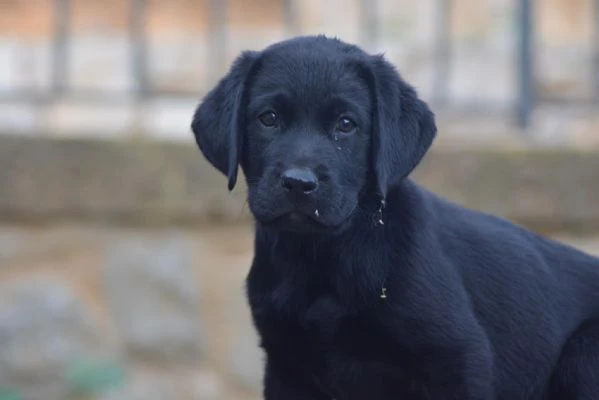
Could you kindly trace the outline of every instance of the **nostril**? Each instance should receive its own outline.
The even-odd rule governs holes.
[[[285,171],[281,176],[281,184],[284,189],[290,192],[308,194],[314,192],[318,187],[318,179],[312,171],[305,169],[293,168]]]
[[[302,191],[305,193],[309,193],[314,191],[317,187],[317,182],[315,181],[306,181],[308,182],[303,182],[302,187]]]

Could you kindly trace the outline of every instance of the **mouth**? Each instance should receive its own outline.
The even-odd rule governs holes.
[[[345,227],[350,219],[356,207],[353,207],[352,209],[342,221],[336,224],[330,224],[320,219],[321,217],[316,210],[313,215],[309,215],[296,210],[291,211],[266,221],[260,221],[260,223],[266,227],[277,230],[283,231],[303,233],[333,233],[338,231]]]
[[[325,230],[330,228],[329,226],[314,218],[297,211],[292,211],[267,221],[262,221],[262,224],[270,228],[286,231],[305,232],[312,232]]]

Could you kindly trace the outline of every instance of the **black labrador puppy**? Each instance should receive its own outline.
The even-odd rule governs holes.
[[[599,260],[499,218],[461,207],[439,197],[414,183],[408,176],[428,150],[436,134],[434,114],[382,56],[369,55],[356,46],[322,36],[308,36],[277,43],[260,52],[244,52],[196,110],[191,127],[206,159],[228,177],[230,190],[235,186],[239,164],[247,181],[249,207],[256,221],[255,254],[246,284],[252,315],[266,354],[264,398],[271,400],[457,399],[462,400],[599,399]]]

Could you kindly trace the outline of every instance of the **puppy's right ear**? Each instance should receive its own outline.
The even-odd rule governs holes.
[[[227,75],[220,80],[216,86],[206,96],[196,109],[191,126],[196,142],[206,159],[217,169],[228,177],[228,187],[231,191],[236,184],[238,167],[242,152],[245,121],[245,105],[248,79],[251,75],[258,58],[258,52],[245,51],[235,60]]]

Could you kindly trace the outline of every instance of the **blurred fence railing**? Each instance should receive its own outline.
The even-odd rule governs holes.
[[[0,101],[5,102],[20,100],[43,103],[67,96],[81,102],[111,102],[123,97],[122,93],[113,93],[99,89],[77,89],[69,86],[69,82],[72,32],[72,0],[53,0],[53,24],[51,62],[52,69],[50,90],[37,90],[26,86],[0,91]],[[513,109],[520,127],[528,127],[531,114],[540,101],[559,101],[561,99],[539,98],[535,92],[535,36],[536,30],[535,5],[534,0],[517,0],[519,4],[516,10],[517,16],[518,39],[513,49],[517,82],[517,99]],[[141,101],[166,95],[173,97],[190,97],[198,94],[190,90],[167,90],[155,87],[149,79],[148,32],[146,28],[148,0],[127,0],[130,18],[127,23],[130,73],[134,83],[133,96]],[[433,95],[439,109],[447,104],[448,85],[453,59],[453,47],[451,13],[453,0],[435,0],[436,10],[430,22],[435,28]],[[208,0],[209,73],[214,78],[219,77],[227,66],[226,49],[229,41],[227,19],[228,0]],[[377,0],[360,0],[360,33],[363,43],[375,43],[379,37],[380,16],[375,12]],[[587,17],[592,18],[593,33],[591,39],[592,47],[591,86],[593,102],[599,106],[599,0],[593,0],[593,13]],[[301,34],[295,7],[300,0],[281,0],[283,13],[280,17],[287,35]]]

